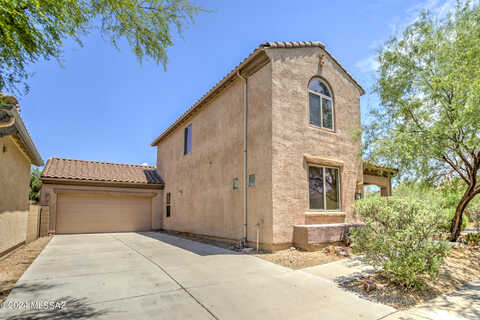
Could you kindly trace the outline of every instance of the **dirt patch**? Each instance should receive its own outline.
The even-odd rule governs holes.
[[[292,248],[271,253],[264,252],[258,253],[252,253],[252,255],[271,262],[280,265],[296,270],[317,265],[325,264],[331,262],[346,258],[346,256],[350,256],[350,248],[348,248],[337,246],[330,246],[321,250],[312,252],[303,250],[296,248]]]
[[[464,247],[450,250],[441,269],[440,274],[438,279],[427,282],[423,291],[412,289],[407,289],[395,283],[390,282],[389,280],[380,274],[369,275],[359,279],[341,284],[345,288],[351,290],[368,299],[392,306],[398,309],[405,309],[432,299],[440,295],[451,291],[469,282],[480,278],[480,247]],[[378,288],[368,293],[364,291],[363,284],[365,280],[372,280]]]
[[[51,239],[51,236],[47,237],[42,237],[15,250],[6,256],[0,259],[0,304],[4,301],[17,281],[22,275]]]

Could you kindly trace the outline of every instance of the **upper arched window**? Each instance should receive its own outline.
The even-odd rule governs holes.
[[[315,78],[310,81],[308,88],[309,92],[309,104],[310,124],[319,127],[331,130],[335,129],[334,128],[334,117],[332,96],[330,91],[328,87],[324,82],[317,78]]]

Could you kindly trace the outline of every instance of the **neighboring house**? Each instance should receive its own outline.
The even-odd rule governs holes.
[[[382,195],[391,195],[390,178],[396,170],[362,161],[359,135],[361,128],[360,97],[365,91],[320,42],[271,42],[260,46],[189,109],[151,144],[157,148],[157,168],[54,158],[49,159],[41,177],[43,182],[41,201],[50,205],[50,233],[133,231],[160,229],[179,231],[220,239],[240,241],[252,245],[258,241],[262,249],[275,250],[295,245],[308,249],[324,243],[340,241],[346,227],[359,221],[353,210],[354,200],[362,195],[364,185],[375,184],[381,187]]]
[[[103,162],[87,161],[57,158],[49,158],[41,176],[42,184],[40,202],[49,206],[50,218],[49,233],[79,233],[102,232],[142,231],[161,228],[161,211],[163,182],[153,167],[138,165],[119,164]]]
[[[258,240],[263,248],[274,250],[294,245],[309,248],[316,244],[339,241],[347,225],[360,221],[354,214],[353,201],[361,195],[364,184],[375,184],[381,186],[383,195],[391,194],[390,178],[394,170],[371,163],[362,164],[360,139],[356,139],[361,129],[360,97],[365,91],[328,51],[320,42],[269,42],[260,46],[189,109],[151,144],[157,147],[157,171],[165,182],[165,187],[163,228],[218,238],[245,241],[251,245]]]
[[[0,138],[0,256],[25,242],[27,233],[27,220],[29,209],[29,189],[31,165],[42,166],[43,162],[22,120],[17,100],[12,96],[0,94]]]

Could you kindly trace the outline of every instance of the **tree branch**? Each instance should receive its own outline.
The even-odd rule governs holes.
[[[470,184],[470,182],[464,175],[458,167],[454,164],[452,160],[451,160],[446,156],[445,155],[442,157],[444,161],[448,163],[460,176],[467,184]]]

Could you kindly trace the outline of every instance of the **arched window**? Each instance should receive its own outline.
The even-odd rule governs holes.
[[[308,88],[309,94],[309,104],[310,124],[319,127],[331,130],[334,130],[334,117],[332,95],[326,84],[319,79],[315,78],[310,81]]]

